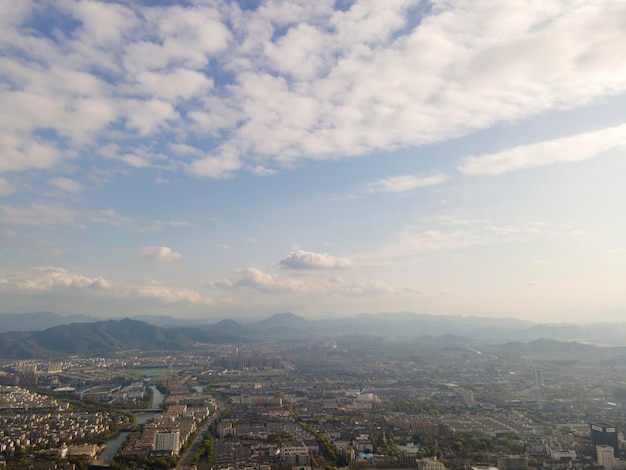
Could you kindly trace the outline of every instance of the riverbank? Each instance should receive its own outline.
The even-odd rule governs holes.
[[[100,452],[98,460],[103,463],[107,464],[111,462],[126,439],[131,432],[129,431],[121,431],[106,442],[102,451]],[[145,411],[136,415],[136,423],[139,425],[144,425],[149,419],[154,419],[160,415],[161,411],[160,407],[165,397],[164,394],[159,391],[156,386],[150,386],[152,393],[152,411]]]

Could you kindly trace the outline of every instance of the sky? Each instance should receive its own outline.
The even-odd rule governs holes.
[[[622,321],[626,308],[626,53],[626,1],[545,0],[315,0],[188,0],[184,1],[0,0],[0,314],[39,311],[112,317],[152,314],[211,320],[264,317],[287,310],[311,319],[399,310],[444,315],[515,317],[537,322]]]

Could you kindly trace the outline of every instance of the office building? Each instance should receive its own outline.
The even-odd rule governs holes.
[[[603,466],[607,470],[613,470],[615,467],[616,460],[614,455],[614,451],[612,447],[608,445],[598,445],[595,446],[597,457],[597,461],[599,466]]]
[[[611,446],[613,449],[613,453],[614,457],[619,457],[618,431],[615,425],[604,423],[590,423],[592,443],[594,450],[599,446]]]

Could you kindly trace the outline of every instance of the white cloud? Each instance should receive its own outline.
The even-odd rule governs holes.
[[[172,249],[166,246],[145,246],[147,247],[142,247],[139,251],[140,256],[142,257],[159,261],[173,261],[181,258],[182,254],[172,251]]]
[[[238,279],[224,279],[210,282],[206,285],[212,289],[250,288],[265,293],[325,294],[332,294],[344,296],[361,296],[365,297],[394,294],[395,290],[386,283],[373,280],[356,280],[348,281],[340,277],[335,277],[327,279],[307,279],[306,281],[264,272],[257,268],[249,267],[245,269],[237,270]]]
[[[124,286],[116,285],[103,277],[91,277],[73,273],[61,267],[37,267],[23,273],[11,275],[0,276],[0,291],[6,295],[15,294],[39,294],[56,295],[71,294],[75,296],[83,296],[86,300],[91,296],[105,297],[110,299],[123,300],[131,298],[139,298],[152,299],[169,304],[173,303],[209,305],[213,304],[212,299],[205,297],[194,291],[186,288],[180,289],[167,287],[151,281],[150,285],[132,286]]]
[[[522,120],[552,111],[582,106],[626,92],[626,57],[620,52],[626,36],[621,19],[626,8],[622,2],[531,0],[511,6],[484,0],[434,1],[427,13],[419,0],[354,1],[346,11],[334,10],[335,2],[265,2],[256,9],[243,10],[235,3],[222,3],[156,6],[148,2],[126,5],[108,2],[63,0],[46,6],[59,16],[71,15],[77,27],[65,31],[57,24],[54,40],[36,31],[28,20],[42,12],[36,2],[23,1],[1,20],[0,39],[8,53],[1,59],[2,78],[10,85],[0,89],[0,109],[12,109],[0,119],[1,172],[35,169],[50,170],[67,158],[91,155],[113,135],[134,172],[163,164],[172,171],[185,170],[202,177],[224,178],[242,171],[268,173],[299,160],[348,157],[439,142],[503,123]],[[155,136],[202,149],[199,153],[166,155],[167,162],[144,158],[135,151]],[[461,171],[490,173],[544,163],[542,158],[514,156],[518,164],[466,160]],[[399,190],[420,183],[410,180],[380,181],[379,190]],[[39,131],[43,129],[53,136],[42,140]],[[570,158],[589,158],[579,151]]]
[[[0,206],[0,220],[4,223],[9,225],[46,226],[61,224],[77,225],[79,216],[77,212],[71,209],[58,205],[51,205],[38,203],[34,203],[27,207],[18,207],[10,205],[4,205]]]
[[[155,299],[167,303],[187,303],[207,305],[211,305],[214,303],[212,299],[204,297],[195,291],[187,289],[178,290],[165,288],[154,285],[139,288],[133,293],[139,297]]]
[[[240,159],[237,152],[229,149],[221,149],[221,153],[218,155],[206,156],[195,161],[187,167],[190,172],[195,175],[213,178],[226,178],[232,175],[237,170],[243,167],[243,163]]]
[[[213,87],[213,80],[208,78],[203,74],[193,70],[183,69],[179,69],[171,73],[164,73],[142,72],[137,77],[137,86],[133,88],[137,94],[141,94],[149,96],[156,96],[169,101],[180,99],[189,99],[200,94],[205,93]]]
[[[367,185],[368,192],[401,192],[410,191],[418,188],[432,186],[440,184],[448,180],[448,177],[444,174],[440,173],[436,173],[431,175],[416,176],[412,175],[403,175],[380,179]]]
[[[104,209],[90,215],[89,219],[91,222],[115,226],[118,227],[129,225],[133,223],[133,219],[122,215],[110,207],[109,209]]]
[[[28,133],[8,132],[0,132],[0,153],[4,156],[0,160],[0,173],[11,172],[16,172],[34,169],[49,170],[55,167],[63,158],[62,154],[58,148],[53,144],[46,142],[41,142],[35,138],[30,139]]]
[[[284,37],[307,37],[307,48],[298,52],[311,59],[311,66],[294,70],[274,59],[274,52],[282,46],[282,38],[272,47],[259,50],[246,41],[244,50],[234,48],[235,54],[254,50],[258,55],[241,57],[234,63],[240,68],[238,85],[232,89],[234,101],[239,102],[248,118],[226,143],[239,142],[242,154],[251,150],[263,158],[287,161],[299,158],[323,158],[358,155],[385,148],[427,144],[458,136],[502,122],[521,119],[551,110],[577,106],[626,89],[626,60],[615,54],[617,39],[625,34],[615,17],[623,7],[618,4],[604,6],[550,2],[530,2],[517,6],[513,20],[508,9],[494,7],[492,2],[438,2],[416,28],[406,31],[406,12],[412,2],[398,1],[381,7],[374,2],[356,2],[348,12],[330,12],[330,22],[338,27],[321,35],[314,27],[292,26]],[[328,51],[328,35],[332,35],[333,51]],[[582,40],[582,32],[592,35],[592,40]],[[293,56],[298,64],[299,57],[285,50],[285,56]],[[267,36],[261,35],[258,40],[267,45]],[[263,31],[259,26],[250,35]],[[606,29],[598,31],[599,23]]]
[[[59,3],[67,12],[82,22],[82,27],[78,34],[81,40],[86,40],[102,46],[119,42],[126,33],[128,31],[137,26],[139,21],[132,9],[120,4],[100,2],[96,1],[84,1],[78,2],[63,0]]]
[[[326,68],[328,58],[324,56],[332,49],[331,38],[321,30],[309,24],[303,23],[290,28],[285,36],[278,39],[275,43],[269,42],[265,44],[265,54],[279,72],[296,79],[308,79],[316,77]]]
[[[214,281],[210,281],[206,284],[208,288],[217,290],[220,289],[229,289],[234,287],[236,282],[231,279],[227,278],[223,279]]]
[[[557,163],[577,162],[592,158],[610,150],[620,148],[626,148],[626,124],[613,127],[579,134],[572,136],[541,142],[534,144],[519,146],[496,153],[478,156],[469,156],[462,160],[458,170],[466,174],[484,174],[491,175]]]
[[[301,250],[296,250],[291,252],[288,256],[280,261],[279,264],[283,268],[299,270],[324,269],[346,269],[351,267],[352,263],[347,258],[338,258],[325,253],[318,253]]]
[[[171,143],[168,145],[171,151],[178,155],[186,156],[193,155],[198,156],[202,155],[202,151],[199,149],[190,145],[184,144],[179,144]]]
[[[128,100],[123,103],[123,113],[126,119],[126,125],[131,131],[134,130],[141,136],[147,136],[156,132],[161,131],[172,121],[178,120],[179,116],[174,106],[166,101],[156,98],[148,100]],[[131,165],[132,166],[142,167],[147,165]]]
[[[58,177],[51,180],[51,184],[57,188],[67,192],[76,193],[80,192],[83,189],[81,184],[77,181],[68,178],[62,177]]]
[[[124,59],[124,63],[128,70],[132,72],[166,69],[176,65],[193,68],[202,68],[208,63],[209,57],[217,54],[225,50],[231,38],[231,34],[227,27],[222,23],[221,12],[211,7],[194,6],[187,8],[179,6],[161,7],[143,8],[142,12],[147,20],[146,25],[160,38],[159,42],[136,41],[128,47]]]
[[[6,292],[22,292],[39,294],[71,289],[77,290],[84,289],[103,290],[110,289],[111,285],[109,281],[102,277],[88,277],[70,272],[65,269],[58,267],[40,267],[33,270],[28,277],[22,276],[8,276],[0,277],[0,290]]]
[[[240,278],[233,285],[239,287],[248,287],[265,292],[295,292],[302,293],[311,292],[313,288],[302,281],[290,278],[284,278],[274,274],[265,273],[256,268],[250,267],[238,271]]]

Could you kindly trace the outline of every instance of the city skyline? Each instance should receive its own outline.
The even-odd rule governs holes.
[[[400,311],[447,315],[511,317],[537,322],[621,321],[626,304],[621,281],[626,277],[625,162],[626,134],[626,61],[620,49],[626,38],[626,5],[620,2],[525,1],[507,5],[484,1],[239,1],[131,2],[22,0],[17,5],[4,0],[0,27],[0,110],[0,279],[1,313],[41,311],[120,317],[153,313],[191,318],[254,318],[288,310],[308,318]]]

